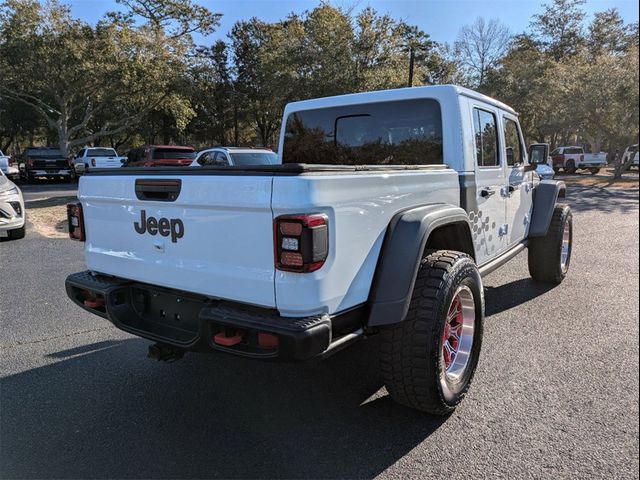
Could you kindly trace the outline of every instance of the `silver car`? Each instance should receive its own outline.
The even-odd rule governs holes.
[[[16,185],[4,175],[0,169],[0,238],[20,239],[24,237],[26,229],[25,222],[25,208],[22,193]]]

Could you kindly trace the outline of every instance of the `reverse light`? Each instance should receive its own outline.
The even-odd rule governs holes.
[[[285,215],[276,218],[274,223],[275,257],[275,265],[278,270],[302,273],[312,272],[321,268],[325,262],[328,255],[328,217],[323,214],[303,214],[299,215]]]
[[[67,212],[69,232],[69,236],[72,240],[85,241],[86,237],[84,227],[84,220],[82,206],[80,202],[75,202],[67,204]]]

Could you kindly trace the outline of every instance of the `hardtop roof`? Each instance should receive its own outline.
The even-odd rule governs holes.
[[[517,112],[507,105],[497,100],[470,89],[454,85],[439,85],[433,86],[407,87],[403,88],[357,93],[306,100],[289,103],[284,110],[286,114],[297,111],[357,104],[409,99],[432,98],[443,101],[450,101],[461,95],[481,101],[513,114],[517,116]]]

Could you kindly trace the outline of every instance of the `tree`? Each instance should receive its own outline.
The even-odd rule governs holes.
[[[614,54],[621,54],[627,49],[627,34],[624,23],[617,9],[613,8],[602,12],[598,12],[594,14],[594,18],[588,29],[588,44],[591,55],[596,56],[607,53]]]
[[[511,35],[508,28],[497,19],[486,20],[479,16],[473,24],[462,27],[454,44],[454,50],[460,61],[459,65],[470,86],[481,89],[485,86],[485,82],[490,71],[496,68],[509,46]]]
[[[72,148],[123,132],[155,109],[187,115],[188,106],[178,90],[172,89],[176,78],[183,76],[186,67],[184,57],[187,45],[184,38],[166,35],[164,31],[146,26],[135,26],[129,21],[117,21],[111,16],[102,21],[94,28],[70,16],[69,9],[53,0],[42,4],[35,0],[7,0],[0,10],[0,69],[2,76],[0,83],[0,95],[32,108],[56,134],[60,148],[65,154]]]
[[[544,9],[543,13],[534,15],[534,19],[530,25],[533,30],[534,38],[542,44],[556,61],[578,53],[584,43],[583,24],[585,13],[581,7],[587,0],[553,0],[551,4],[543,4]]]
[[[124,12],[111,12],[110,17],[115,19],[117,23],[132,25],[138,18],[143,19],[145,28],[152,28],[155,32],[160,32],[171,40],[189,38],[191,34],[196,32],[206,35],[212,33],[219,24],[221,14],[211,12],[205,7],[195,4],[190,0],[116,0],[118,4],[124,5],[128,9]]]

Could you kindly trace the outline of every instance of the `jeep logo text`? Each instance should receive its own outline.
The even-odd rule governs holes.
[[[141,210],[141,217],[139,222],[134,222],[134,228],[137,233],[142,234],[146,232],[153,236],[159,233],[162,236],[166,237],[170,235],[172,243],[176,243],[178,239],[183,237],[184,233],[184,223],[179,219],[170,219],[164,218],[156,219],[155,217],[151,216],[147,218],[146,210]]]

